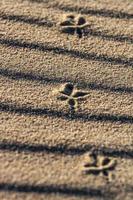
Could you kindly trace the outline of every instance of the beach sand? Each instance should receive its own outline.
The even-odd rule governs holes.
[[[129,0],[81,0],[77,1],[63,0],[26,0],[2,0],[0,3],[0,199],[3,200],[43,200],[74,200],[82,199],[98,200],[100,199],[133,200],[133,70],[133,39],[132,35],[133,31],[133,1]],[[94,173],[89,174],[83,173],[84,163],[86,160],[86,154],[94,150],[97,155],[106,157],[111,159],[115,159],[117,163],[116,167],[112,170],[113,176],[112,181],[102,174],[95,175]],[[68,35],[59,31],[59,22],[61,22],[63,14],[73,13],[75,15],[82,14],[90,25],[87,29],[85,36],[80,39],[75,35]],[[58,99],[60,88],[68,82],[74,85],[74,91],[78,90],[87,92],[88,94],[82,101],[78,101],[77,109],[72,113],[67,100],[62,101]]]

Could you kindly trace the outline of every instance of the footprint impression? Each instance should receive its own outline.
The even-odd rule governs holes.
[[[90,152],[85,155],[85,161],[83,165],[83,170],[84,174],[88,174],[99,175],[101,174],[107,177],[108,180],[111,181],[113,176],[113,175],[112,171],[116,169],[115,168],[117,164],[116,160],[115,159],[111,159],[111,158],[99,155],[95,154],[97,153]]]
[[[85,30],[89,25],[86,21],[86,19],[82,16],[80,15],[76,16],[73,14],[68,14],[64,16],[61,23],[59,24],[61,32],[71,34],[76,34],[79,38],[83,38],[82,37],[85,32]]]
[[[87,96],[88,96],[88,93],[84,91],[76,90],[73,85],[74,84],[68,83],[67,83],[63,85],[62,86],[59,90],[58,93],[58,97],[56,98],[62,101],[66,101],[66,102],[69,106],[71,110],[72,111],[76,111],[77,109],[78,104],[78,100],[81,100]]]

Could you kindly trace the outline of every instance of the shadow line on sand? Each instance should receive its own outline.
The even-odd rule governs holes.
[[[41,108],[25,107],[21,107],[14,105],[10,105],[6,103],[1,102],[0,105],[0,111],[14,113],[18,114],[41,116],[45,116],[61,118],[67,120],[83,121],[84,122],[92,121],[97,122],[97,121],[104,122],[108,122],[115,123],[117,122],[125,124],[133,124],[133,116],[112,114],[106,114],[102,113],[98,114],[82,113],[66,113],[59,111],[46,108]]]
[[[65,195],[69,196],[86,197],[107,197],[108,194],[108,197],[114,196],[113,192],[107,191],[103,188],[98,188],[98,189],[86,187],[72,187],[65,185],[33,185],[27,184],[9,183],[0,183],[0,191],[16,192],[23,193],[30,193],[45,194],[49,195],[52,194]]]
[[[35,74],[31,72],[29,73],[14,70],[5,68],[0,68],[0,75],[4,77],[7,77],[13,80],[20,80],[35,81],[40,82],[42,84],[47,83],[45,84],[51,83],[55,84],[56,83],[64,83],[69,82],[73,83],[73,81],[71,79],[67,80],[62,78],[54,77],[55,78],[50,77],[50,79],[48,76],[44,75]],[[99,90],[107,92],[123,93],[127,94],[126,93],[132,94],[133,93],[133,89],[132,87],[120,86],[118,87],[105,85],[93,82],[88,83],[81,80],[79,80],[77,84],[83,87],[81,88],[95,90]]]
[[[123,57],[124,58],[119,57],[115,58],[116,57],[111,57],[107,55],[104,54],[98,55],[95,53],[87,53],[75,50],[69,50],[61,47],[55,46],[55,47],[48,44],[36,43],[29,42],[20,40],[8,39],[0,39],[0,44],[8,47],[12,46],[13,47],[20,48],[24,48],[32,50],[32,49],[35,50],[45,52],[52,52],[56,54],[69,55],[69,56],[78,58],[87,60],[91,60],[95,61],[104,62],[109,64],[110,63],[116,65],[122,65],[128,67],[130,66],[133,67],[133,58],[128,59]]]
[[[120,19],[131,19],[133,18],[133,14],[128,13],[126,12],[115,10],[102,9],[96,9],[84,7],[78,6],[65,5],[57,3],[53,3],[55,4],[52,4],[52,7],[57,9],[62,10],[66,12],[78,12],[82,14],[87,14],[97,16],[113,18]],[[48,3],[48,0],[28,0],[29,2],[38,3]]]
[[[32,18],[28,16],[19,15],[15,15],[3,14],[4,13],[0,14],[0,19],[4,20],[8,20],[16,22],[21,22],[29,24],[34,24],[40,26],[52,27],[54,24],[50,21],[44,18],[38,18],[32,17]]]
[[[107,34],[101,31],[95,30],[92,29],[92,28],[88,28],[90,29],[86,30],[85,36],[90,36],[102,38],[103,40],[107,40],[111,41],[110,40],[118,42],[127,42],[132,44],[133,42],[133,37],[128,36],[124,35],[113,35]]]
[[[98,146],[91,144],[84,145],[83,147],[77,146],[79,147],[70,147],[66,145],[62,144],[59,144],[55,146],[51,146],[44,144],[30,144],[17,142],[4,140],[0,142],[0,151],[5,151],[21,153],[21,152],[32,153],[50,153],[60,155],[69,155],[78,156],[83,154],[89,151],[94,150],[99,153],[105,156],[107,156],[119,158],[133,159],[133,150],[124,148],[124,149],[111,148],[109,147]]]
[[[63,5],[61,5],[57,3],[54,5],[53,6],[54,8],[62,10],[66,12],[80,12],[78,13],[89,15],[87,14],[91,15],[110,18],[123,19],[133,19],[133,14],[127,13],[122,11],[112,10],[105,9],[103,8],[104,9],[99,9],[87,8],[79,6]]]

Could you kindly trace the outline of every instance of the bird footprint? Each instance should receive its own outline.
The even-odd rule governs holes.
[[[82,16],[80,15],[76,16],[73,14],[68,14],[67,15],[66,14],[62,20],[63,21],[59,24],[60,26],[60,30],[65,33],[71,34],[75,34],[76,32],[76,36],[77,34],[80,39],[83,35],[85,31],[86,27],[90,26],[89,25],[86,21],[86,19]]]
[[[114,159],[112,159],[108,157],[98,155],[92,152],[91,152],[87,154],[86,153],[85,160],[83,167],[83,172],[86,174],[100,175],[101,174],[105,176],[110,180],[112,179],[112,174],[113,176],[112,172],[115,168],[117,164],[116,160]]]
[[[62,101],[66,101],[69,106],[71,110],[75,111],[77,108],[78,104],[78,100],[80,100],[81,98],[81,100],[87,96],[88,96],[88,93],[84,91],[80,91],[75,89],[73,85],[74,84],[68,83],[67,83],[61,87],[59,91],[59,94],[57,98]]]

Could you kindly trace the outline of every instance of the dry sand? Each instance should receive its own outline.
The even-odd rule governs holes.
[[[91,200],[100,199],[133,200],[133,70],[133,39],[132,35],[133,31],[133,1],[129,0],[59,0],[1,0],[0,3],[0,199],[3,200],[37,200],[65,200],[89,199]],[[114,178],[109,183],[105,176],[86,175],[82,173],[82,169],[85,159],[85,154],[91,150],[92,148],[99,154],[110,157],[117,160],[117,165],[114,171]],[[66,34],[60,33],[56,25],[60,20],[63,14],[71,12],[75,14],[82,13],[91,25],[88,34],[83,38],[79,39],[78,37],[70,35],[68,43]],[[79,103],[77,111],[72,116],[67,102],[58,100],[56,91],[66,82],[70,82],[74,84],[75,88],[89,92],[88,97]],[[69,50],[69,42],[71,46]]]

